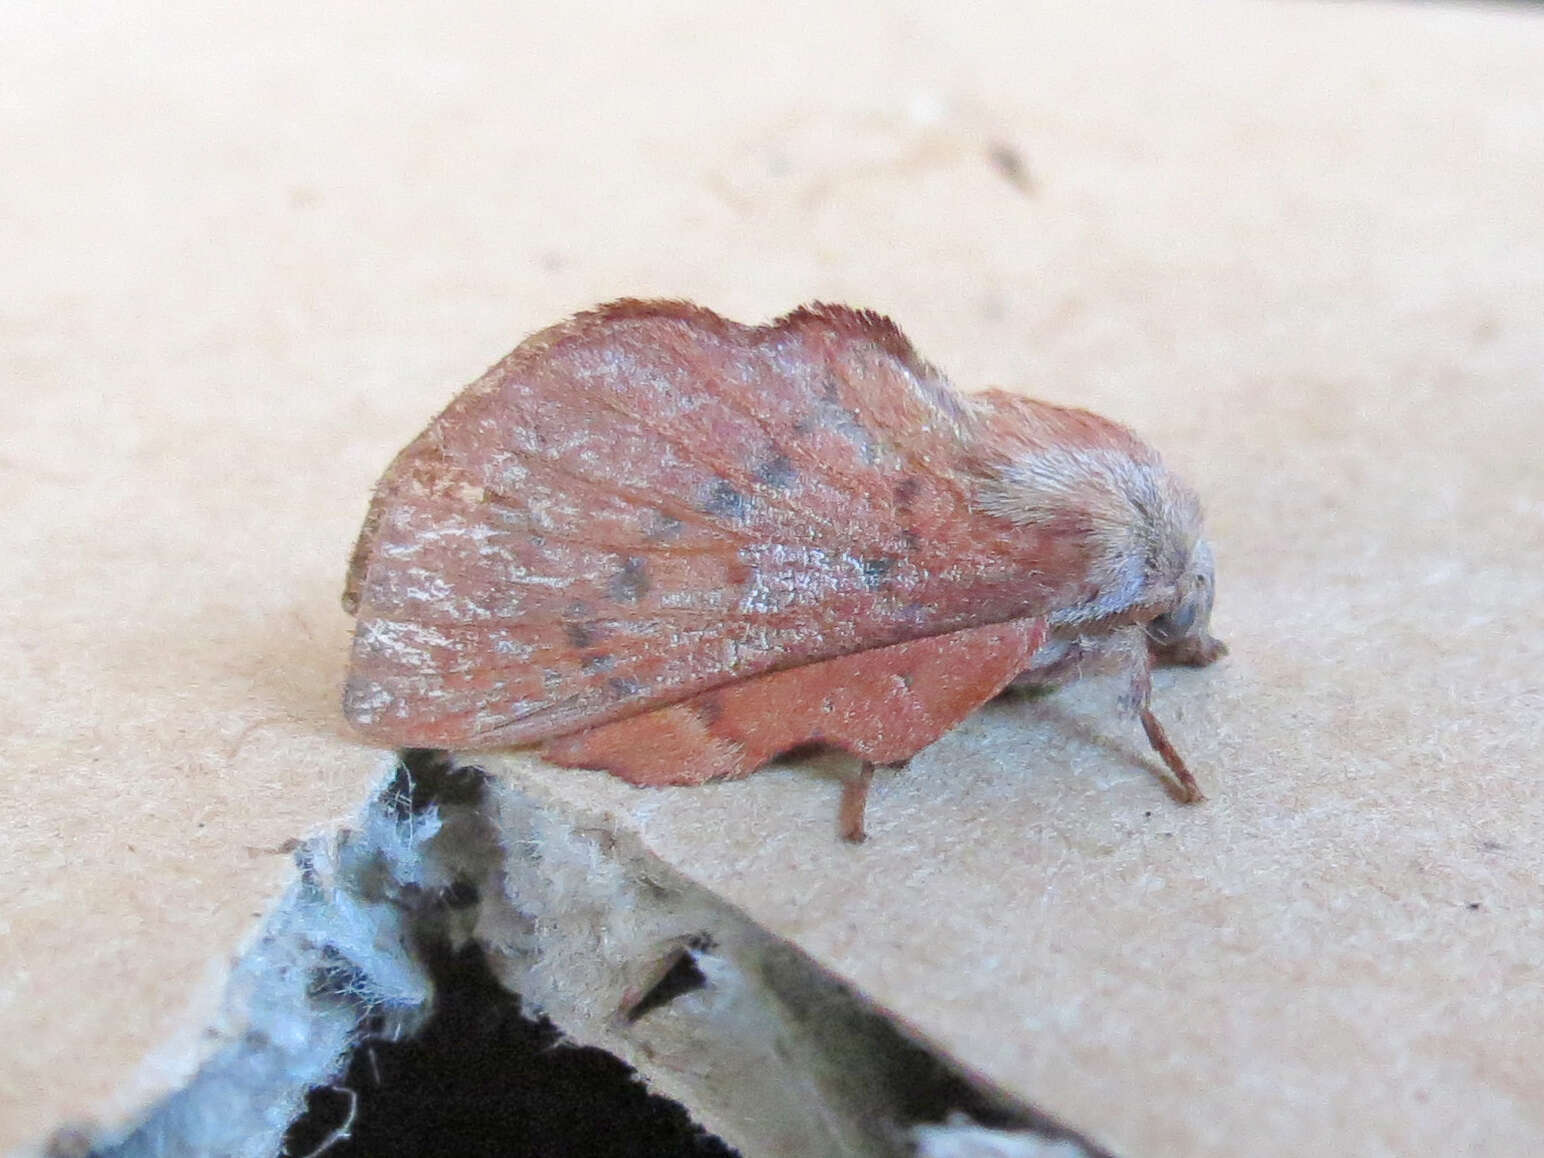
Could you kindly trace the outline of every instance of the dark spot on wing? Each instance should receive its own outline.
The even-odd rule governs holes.
[[[778,454],[764,462],[755,469],[755,477],[764,484],[775,489],[783,490],[792,486],[797,478],[797,472],[786,455]]]
[[[608,584],[608,594],[614,599],[620,602],[636,602],[649,592],[652,584],[647,573],[646,561],[643,557],[633,556],[627,558],[618,572],[612,576]]]
[[[597,640],[598,633],[593,626],[581,623],[565,623],[563,629],[569,644],[576,649],[585,649],[591,647]]]
[[[724,713],[724,708],[717,696],[711,696],[691,701],[690,708],[706,726],[711,727],[721,719]]]
[[[897,561],[891,557],[876,557],[862,560],[860,564],[865,586],[869,591],[878,591],[895,569]]]
[[[920,537],[917,532],[909,528],[902,530],[902,541],[907,550],[915,550],[918,546],[920,542]]]
[[[819,410],[817,417],[821,424],[831,429],[855,445],[864,461],[871,464],[878,462],[880,456],[879,449],[872,434],[863,424],[856,412],[842,404],[840,384],[833,378],[829,377],[825,381]]]
[[[748,511],[748,501],[745,495],[726,479],[720,479],[710,485],[699,507],[704,513],[737,521],[745,518]]]
[[[629,677],[614,677],[608,680],[608,686],[612,693],[620,698],[635,696],[641,692],[642,686],[637,680]]]
[[[610,670],[614,665],[614,658],[610,653],[592,652],[581,657],[580,666],[585,672],[597,672]]]
[[[909,511],[911,505],[919,493],[921,485],[918,479],[909,476],[900,480],[894,487],[894,503],[897,509],[903,512]]]

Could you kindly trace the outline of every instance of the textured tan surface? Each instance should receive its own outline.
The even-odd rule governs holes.
[[[646,16],[544,5],[427,10],[274,4],[241,15],[107,6],[65,15],[17,4],[0,12],[0,154],[1,499],[9,536],[2,574],[7,835],[0,842],[0,1147],[36,1136],[62,1117],[114,1112],[177,1070],[140,1068],[147,1052],[196,1037],[199,1003],[288,869],[268,848],[352,809],[374,764],[335,722],[346,624],[335,603],[345,555],[375,472],[448,396],[526,333],[580,305],[623,293],[688,295],[748,321],[818,296],[884,308],[961,386],[1017,386],[1129,420],[1180,465],[1208,500],[1221,580],[1217,624],[1235,654],[1217,669],[1161,675],[1155,703],[1213,796],[1201,809],[1176,810],[1150,780],[1139,736],[1104,714],[1099,691],[992,709],[874,790],[866,847],[832,840],[836,785],[807,771],[770,771],[738,785],[644,793],[590,774],[527,770],[542,791],[615,812],[669,858],[803,945],[1001,1081],[1130,1154],[1525,1153],[1544,1149],[1544,907],[1540,903],[1544,501],[1544,15],[1529,9],[1299,5],[1024,8],[679,6]],[[994,145],[1018,150],[1026,183],[988,157]]]

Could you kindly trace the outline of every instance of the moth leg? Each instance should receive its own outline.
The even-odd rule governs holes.
[[[839,831],[842,838],[851,843],[861,843],[868,838],[864,828],[864,817],[868,795],[875,768],[874,762],[864,760],[857,776],[844,781],[839,811]]]
[[[884,762],[862,761],[860,770],[857,776],[844,781],[838,817],[839,831],[842,838],[852,843],[863,843],[867,838],[864,822],[867,799],[873,776],[876,767],[898,770],[907,768],[911,762],[909,758]]]
[[[1144,707],[1141,711],[1141,721],[1150,744],[1163,760],[1180,785],[1180,803],[1197,803],[1203,801],[1205,797],[1196,780],[1177,751],[1167,737],[1161,724],[1149,708]]]
[[[1168,738],[1162,725],[1151,709],[1151,662],[1145,644],[1133,652],[1130,687],[1125,698],[1138,715],[1149,743],[1165,764],[1177,783],[1176,798],[1182,803],[1197,803],[1206,799],[1198,783],[1183,759]]]

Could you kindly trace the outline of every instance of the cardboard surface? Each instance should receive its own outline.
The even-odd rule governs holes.
[[[1108,713],[1101,689],[991,708],[874,790],[867,847],[834,842],[835,781],[809,769],[768,771],[742,784],[642,793],[599,776],[516,765],[526,786],[641,831],[649,846],[825,961],[986,1073],[1127,1154],[1174,1155],[1316,1151],[1522,1153],[1544,1148],[1544,910],[1540,904],[1544,502],[1544,13],[1525,8],[1268,5],[1056,8],[765,4],[638,12],[489,4],[434,18],[419,10],[272,5],[242,13],[107,5],[66,14],[14,5],[0,15],[7,94],[0,106],[1,495],[11,540],[0,570],[6,713],[0,907],[0,1148],[39,1138],[62,1120],[126,1114],[192,1064],[226,964],[290,873],[282,842],[351,813],[377,765],[343,730],[335,705],[348,629],[336,592],[369,485],[388,459],[456,389],[532,330],[590,302],[624,294],[688,296],[747,321],[820,297],[885,309],[960,386],[1009,385],[1128,420],[1181,467],[1207,501],[1219,572],[1218,628],[1234,655],[1213,670],[1160,676],[1155,704],[1212,797],[1180,810],[1153,783],[1138,733]]]

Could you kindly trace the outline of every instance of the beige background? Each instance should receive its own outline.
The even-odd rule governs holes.
[[[0,1148],[37,1138],[63,1119],[127,1114],[186,1059],[229,959],[291,872],[280,843],[351,813],[377,770],[335,711],[348,624],[336,604],[345,555],[375,473],[455,389],[532,330],[579,306],[624,293],[686,295],[750,321],[818,296],[886,309],[962,387],[1005,384],[1124,418],[1170,454],[1207,499],[1219,558],[1219,628],[1235,655],[1216,669],[1160,677],[1157,706],[1212,794],[1206,806],[1179,810],[1154,785],[1137,735],[1107,712],[1108,688],[990,709],[875,790],[869,846],[833,842],[834,782],[806,769],[770,771],[740,785],[643,793],[583,772],[515,771],[551,797],[613,811],[664,855],[814,953],[991,1076],[1130,1155],[1544,1152],[1544,917],[1540,894],[1544,494],[1544,13],[1529,8],[1359,5],[667,5],[636,12],[565,5],[275,5],[217,14],[206,5],[0,10],[0,156],[0,496],[9,543],[0,567],[5,832],[0,847]],[[991,157],[1019,156],[1027,182]]]

